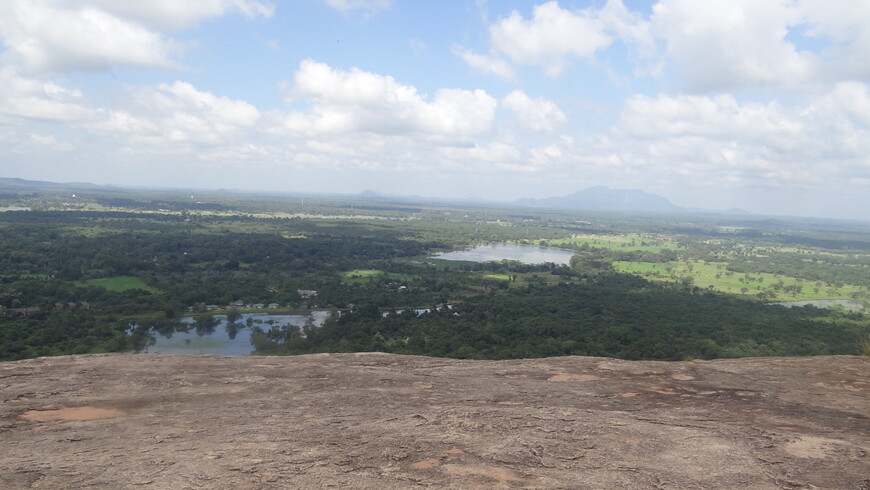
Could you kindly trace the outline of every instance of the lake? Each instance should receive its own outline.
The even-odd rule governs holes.
[[[156,331],[152,331],[156,341],[154,345],[148,346],[142,353],[167,354],[207,354],[241,356],[246,356],[252,354],[253,350],[250,340],[252,332],[252,328],[247,327],[247,319],[251,318],[254,326],[258,326],[268,332],[272,327],[290,324],[302,327],[310,315],[285,315],[241,314],[236,323],[238,327],[232,336],[227,329],[226,315],[215,315],[214,318],[220,322],[208,332],[199,333],[193,328],[186,332],[175,332],[169,335],[164,335]],[[320,327],[329,315],[329,311],[323,310],[316,310],[311,312],[315,325]],[[194,320],[190,317],[181,318],[182,323],[192,324]]]
[[[497,243],[488,243],[470,249],[439,253],[432,256],[436,258],[450,260],[481,262],[508,260],[517,261],[526,264],[539,264],[549,262],[559,264],[568,265],[571,257],[578,253],[557,249],[515,244]]]

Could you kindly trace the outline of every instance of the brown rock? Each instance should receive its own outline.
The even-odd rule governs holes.
[[[337,354],[291,357],[250,357],[115,355],[69,356],[0,363],[0,488],[306,488],[323,487],[406,488],[420,486],[463,488],[870,488],[870,382],[870,359],[857,357],[766,358],[668,363],[573,357],[489,362],[373,354]]]

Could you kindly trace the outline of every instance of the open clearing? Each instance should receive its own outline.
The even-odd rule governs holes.
[[[119,292],[136,289],[143,290],[154,293],[159,293],[157,289],[150,286],[140,279],[136,277],[128,276],[114,276],[116,277],[101,278],[78,281],[73,281],[74,285],[79,287],[92,286],[101,287],[110,291]]]
[[[651,252],[656,253],[666,249],[676,250],[681,247],[670,237],[652,234],[595,235],[589,234],[574,234],[570,238],[562,239],[537,240],[534,244],[542,246],[557,247],[569,244],[579,246],[587,245],[592,248],[604,248],[614,250]]]
[[[407,274],[389,273],[381,270],[371,269],[357,269],[340,273],[342,283],[347,284],[367,284],[381,278],[385,278],[397,281],[403,281],[412,279],[415,277]]]
[[[860,287],[848,284],[837,287],[820,282],[762,272],[744,273],[728,271],[726,262],[709,262],[693,260],[656,263],[616,261],[613,265],[616,271],[637,274],[649,280],[680,283],[684,277],[692,277],[693,285],[702,288],[712,288],[717,291],[732,294],[754,296],[761,292],[768,292],[770,300],[783,301],[794,301],[820,299],[850,299],[854,294],[863,292]]]

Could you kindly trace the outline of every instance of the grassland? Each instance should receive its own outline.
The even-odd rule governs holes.
[[[630,234],[609,235],[575,234],[568,238],[560,239],[543,239],[534,241],[534,245],[554,247],[559,248],[567,245],[576,246],[587,246],[593,248],[604,248],[612,250],[635,251],[658,253],[665,249],[676,250],[681,248],[674,238],[666,235],[628,233]]]
[[[148,285],[139,278],[130,276],[114,276],[116,277],[101,278],[79,281],[73,281],[74,285],[80,287],[92,286],[101,287],[107,290],[115,292],[119,292],[136,289],[156,293],[161,291]]]
[[[468,290],[477,292],[510,291],[526,288],[533,285],[540,286],[551,286],[564,283],[575,282],[575,278],[570,276],[560,275],[542,271],[540,272],[521,272],[503,273],[477,272],[472,275],[472,282],[477,286],[470,286]]]
[[[613,264],[615,269],[621,272],[632,273],[653,281],[680,283],[689,280],[694,286],[726,293],[748,296],[758,296],[761,292],[768,300],[785,301],[793,301],[827,299],[850,299],[867,291],[858,286],[845,284],[840,286],[827,284],[818,281],[811,281],[799,278],[767,273],[738,273],[727,270],[727,264],[723,262],[708,262],[697,260],[660,263],[628,262],[618,261]]]
[[[354,284],[365,285],[381,279],[387,279],[397,281],[406,281],[414,278],[415,276],[406,274],[392,273],[388,273],[384,271],[375,269],[354,269],[356,270],[345,271],[340,273],[341,282],[345,284]]]

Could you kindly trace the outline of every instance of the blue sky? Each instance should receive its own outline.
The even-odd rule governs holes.
[[[569,1],[253,0],[2,0],[0,6],[0,176],[66,182],[216,189],[354,193],[369,189],[388,194],[502,200],[563,195],[596,185],[658,193],[679,205],[715,209],[738,207],[759,213],[868,219],[870,206],[870,2],[846,0],[619,1]]]

